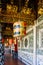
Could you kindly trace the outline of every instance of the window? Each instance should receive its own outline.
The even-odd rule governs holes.
[[[28,41],[26,37],[25,42],[25,47],[29,46],[28,45]]]
[[[0,34],[0,39],[2,39],[1,32]]]
[[[20,42],[18,42],[18,47],[20,47]]]
[[[39,32],[39,48],[41,48],[42,50],[43,46],[43,30],[42,28]]]
[[[23,49],[23,41],[22,39],[21,46]]]
[[[30,34],[29,37],[29,48],[33,48],[33,34]]]

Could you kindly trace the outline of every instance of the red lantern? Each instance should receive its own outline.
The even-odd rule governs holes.
[[[2,39],[2,43],[4,43],[4,39]]]
[[[11,46],[12,43],[12,39],[9,39],[9,43]]]

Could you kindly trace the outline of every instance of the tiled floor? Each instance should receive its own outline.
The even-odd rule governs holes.
[[[19,60],[17,59],[12,59],[11,55],[6,55],[5,58],[5,64],[3,65],[26,65]]]

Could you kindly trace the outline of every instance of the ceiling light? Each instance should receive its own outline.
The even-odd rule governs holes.
[[[2,9],[3,8],[0,8],[0,13]]]
[[[11,8],[11,5],[7,5],[7,9],[10,10],[11,10],[12,6]]]
[[[11,30],[10,27],[6,27],[6,30]]]
[[[38,14],[43,14],[43,8],[40,8],[38,12]]]

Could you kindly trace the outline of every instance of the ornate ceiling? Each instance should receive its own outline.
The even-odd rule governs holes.
[[[23,21],[26,21],[28,25],[32,24],[33,25],[34,24],[34,20],[35,20],[37,16],[36,15],[37,11],[36,13],[37,9],[36,11],[37,8],[34,7],[37,5],[37,1],[35,0],[31,1],[33,0],[1,0],[0,5],[1,3],[0,12],[0,21],[2,22],[9,23],[13,23],[19,20],[19,19]],[[36,4],[36,5],[35,6],[35,4]]]
[[[2,35],[7,35],[10,36],[8,35],[12,36],[11,32],[12,33],[13,33],[13,29],[12,31],[13,27],[13,23],[19,20],[21,20],[27,22],[27,29],[28,27],[28,26],[33,25],[34,25],[34,20],[36,20],[38,16],[42,15],[43,13],[43,0],[0,0],[0,22],[3,23],[3,32],[4,31],[3,33],[6,33]],[[6,24],[4,24],[4,23],[8,23]],[[9,29],[9,30],[8,31],[8,29]],[[7,36],[5,36],[5,37],[6,37]]]

